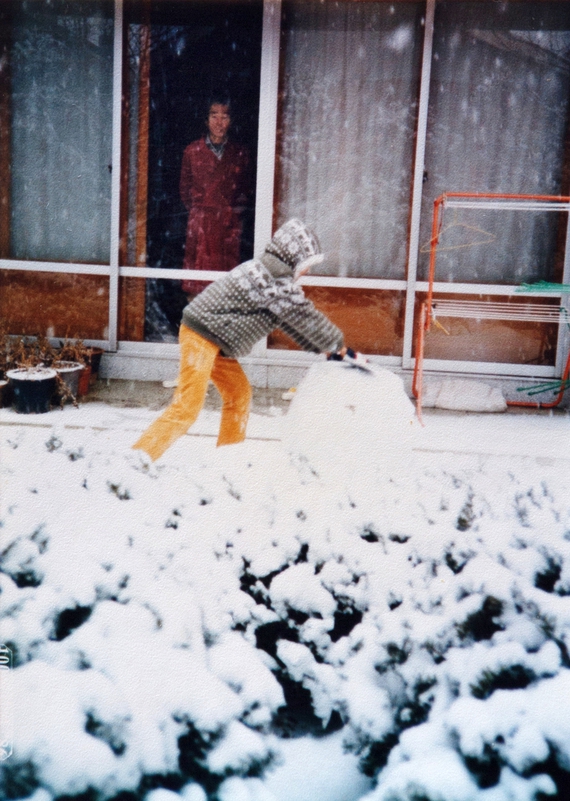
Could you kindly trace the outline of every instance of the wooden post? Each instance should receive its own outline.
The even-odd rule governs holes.
[[[129,123],[130,115],[130,99],[126,98],[124,102],[123,118],[121,218],[121,247],[120,252],[121,264],[128,264],[130,259],[134,260],[134,266],[146,267],[147,208],[148,202],[148,181],[150,66],[151,31],[150,22],[150,4],[145,2],[143,22],[138,31],[139,38],[137,52],[141,55],[136,80],[138,84],[137,131],[136,183],[134,208],[134,252],[129,253],[127,238],[129,219],[129,145],[132,134]],[[143,279],[125,278],[121,280],[120,321],[120,339],[141,342],[144,338],[146,283]],[[124,67],[126,79],[123,85],[129,87],[129,78],[128,48],[125,47],[125,60]],[[128,21],[125,30],[125,35],[128,39]]]

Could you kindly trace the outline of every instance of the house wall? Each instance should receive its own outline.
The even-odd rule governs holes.
[[[135,343],[174,344],[184,298],[178,276],[184,244],[186,213],[176,192],[182,144],[199,133],[200,82],[191,72],[217,42],[211,63],[223,63],[236,97],[235,136],[248,145],[259,181],[244,215],[243,258],[253,253],[253,237],[293,215],[303,217],[318,230],[327,257],[319,274],[306,281],[306,294],[343,329],[350,345],[404,371],[413,364],[417,306],[425,294],[433,199],[443,191],[569,193],[570,8],[563,2],[452,2],[325,2],[254,0],[197,2],[78,0],[69,14],[69,3],[25,4],[15,0],[0,12],[0,235],[0,314],[12,333],[70,336],[103,343],[126,357],[115,362],[126,368]],[[569,281],[566,259],[567,215],[467,210],[446,215],[438,263],[439,291],[498,300],[521,281]],[[461,372],[467,362],[492,375],[509,364],[522,375],[553,375],[561,370],[557,327],[547,324],[458,320],[430,335],[425,356]],[[289,339],[277,331],[252,354],[252,368],[303,369],[302,356]],[[120,132],[112,120],[112,62],[121,75],[122,113]],[[112,211],[111,163],[120,168],[120,205]],[[236,34],[225,39],[211,33],[216,15]],[[111,154],[112,136],[118,133],[119,157]],[[119,342],[111,341],[113,314]],[[76,263],[93,274],[72,272]],[[111,222],[119,214],[116,240]]]

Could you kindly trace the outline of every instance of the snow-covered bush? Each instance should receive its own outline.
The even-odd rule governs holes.
[[[466,463],[450,453],[438,459],[413,448],[409,407],[393,377],[356,374],[327,364],[319,374],[321,394],[299,391],[286,444],[259,451],[252,442],[211,453],[207,459],[170,458],[153,467],[96,432],[31,429],[2,432],[4,503],[2,526],[0,639],[14,651],[15,751],[0,767],[1,797],[45,801],[72,795],[96,801],[110,798],[201,801],[289,801],[269,790],[270,778],[283,760],[283,744],[293,738],[341,740],[371,781],[357,796],[373,801],[538,799],[560,794],[570,781],[570,720],[565,699],[570,698],[570,510],[567,478],[553,467],[499,457]],[[303,454],[301,431],[316,429],[326,417],[328,423]],[[326,466],[346,459],[346,471]]]

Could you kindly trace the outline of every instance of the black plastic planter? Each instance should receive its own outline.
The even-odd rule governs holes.
[[[54,369],[40,367],[22,368],[8,371],[7,376],[13,389],[12,406],[16,412],[25,414],[36,413],[34,414],[47,413],[50,409],[50,401],[56,389],[56,373]]]

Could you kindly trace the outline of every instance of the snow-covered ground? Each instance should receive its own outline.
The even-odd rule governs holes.
[[[162,801],[302,801],[521,800],[564,795],[570,778],[570,415],[427,415],[421,429],[397,378],[383,370],[372,376],[334,362],[313,367],[286,415],[253,416],[243,445],[215,449],[219,413],[204,411],[194,429],[153,466],[129,447],[156,413],[91,404],[33,417],[0,410],[2,537],[0,641],[13,651],[14,669],[2,672],[1,729],[14,751],[0,763],[0,797],[41,801],[88,793],[81,798]]]

